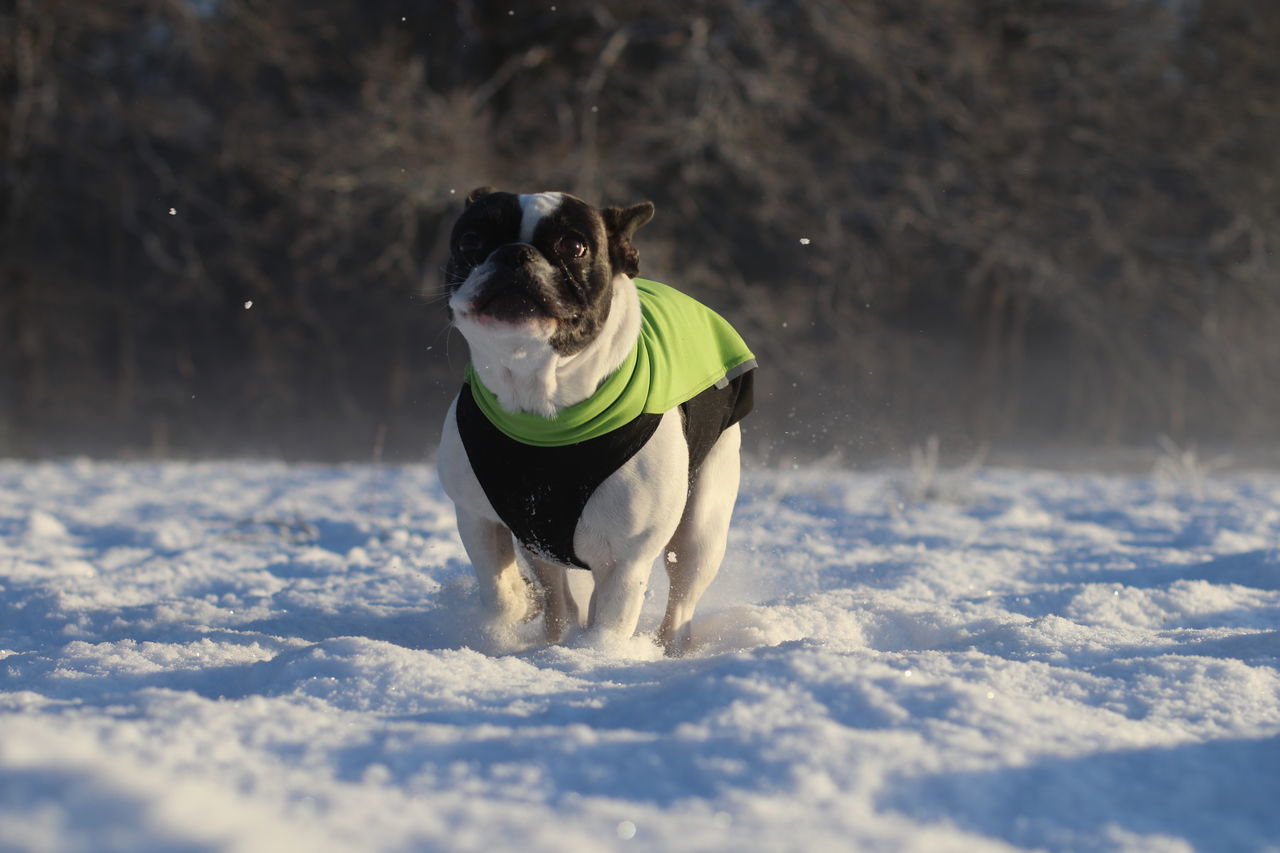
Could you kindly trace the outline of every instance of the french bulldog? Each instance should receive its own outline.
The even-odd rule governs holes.
[[[634,635],[653,563],[663,560],[671,590],[657,636],[669,656],[689,652],[693,611],[721,564],[740,478],[740,420],[751,409],[754,357],[726,321],[679,291],[639,278],[639,256],[632,235],[655,214],[652,202],[598,209],[565,192],[515,194],[484,187],[471,192],[452,231],[445,284],[451,321],[468,342],[471,357],[466,380],[446,415],[437,463],[441,483],[455,505],[458,531],[475,571],[491,630],[507,630],[542,613],[548,643],[571,638],[589,645],[607,645]],[[566,579],[569,568],[589,568],[594,581],[585,628]],[[521,576],[516,555],[532,571],[536,584]]]

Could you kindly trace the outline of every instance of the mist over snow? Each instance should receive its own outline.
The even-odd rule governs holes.
[[[430,467],[293,466],[271,463],[0,463],[0,851],[826,850],[1280,850],[1280,474],[1218,475],[1190,490],[1166,478],[984,469],[923,491],[908,471],[748,470],[724,567],[699,611],[692,657],[665,660],[652,640],[666,592],[658,569],[636,640],[613,650],[497,643],[482,630],[470,568],[454,529],[452,511]]]

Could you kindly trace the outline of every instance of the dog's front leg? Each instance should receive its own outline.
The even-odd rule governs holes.
[[[729,527],[740,480],[740,429],[736,424],[722,434],[706,458],[692,486],[681,522],[667,547],[664,562],[670,582],[670,591],[665,614],[659,629],[659,637],[668,656],[680,656],[688,653],[692,645],[691,621],[699,600],[716,575],[725,554]]]
[[[592,565],[594,588],[590,598],[588,613],[588,627],[585,639],[589,645],[609,644],[630,638],[635,632],[643,603],[644,594],[652,564],[652,559],[630,562],[608,561]]]
[[[664,561],[669,580],[669,595],[664,616],[658,631],[658,637],[668,657],[679,657],[688,653],[692,646],[692,618],[700,597],[714,578],[725,552],[725,535],[713,529],[714,523],[698,528],[692,519],[687,519],[670,544]]]
[[[514,557],[514,547],[510,531],[506,526],[471,513],[460,507],[456,510],[458,530],[477,577],[481,599],[497,629],[505,630],[528,615],[530,605],[527,587],[517,568]]]

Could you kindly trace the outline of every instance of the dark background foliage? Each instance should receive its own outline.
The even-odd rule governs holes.
[[[279,454],[293,458],[419,458],[430,449],[467,355],[437,298],[446,234],[467,189],[485,183],[520,192],[564,188],[600,204],[655,200],[659,216],[638,236],[643,273],[696,294],[739,325],[763,362],[751,447],[814,454],[889,454],[934,433],[954,447],[1147,443],[1163,432],[1180,441],[1269,442],[1280,413],[1280,302],[1275,255],[1280,213],[1280,8],[1268,0],[735,0],[572,2],[236,0],[17,0],[0,8],[0,454]]]

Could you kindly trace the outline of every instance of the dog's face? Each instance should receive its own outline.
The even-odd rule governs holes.
[[[638,254],[630,243],[633,232],[652,217],[655,207],[647,201],[630,207],[597,209],[566,193],[513,194],[485,188],[474,190],[452,232],[446,278],[451,317],[470,343],[512,335],[544,341],[561,357],[578,353],[597,337],[609,316],[615,280],[620,276],[638,275]]]

